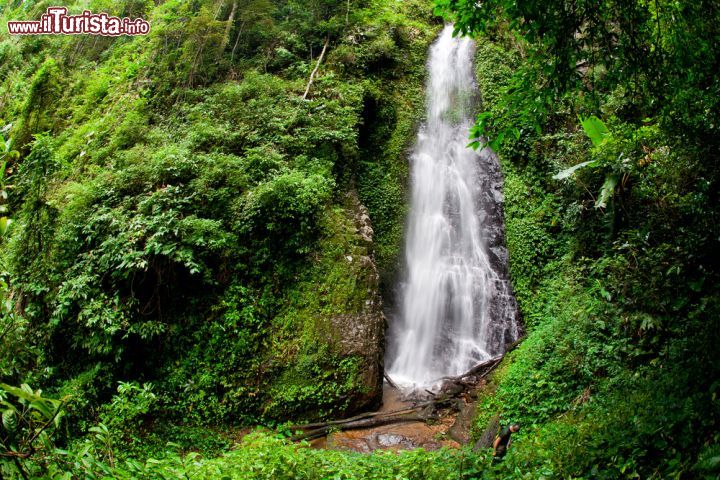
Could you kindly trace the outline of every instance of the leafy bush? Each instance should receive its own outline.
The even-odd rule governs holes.
[[[24,464],[31,458],[43,463],[54,453],[53,449],[52,438],[53,431],[59,427],[63,412],[62,405],[66,399],[58,400],[42,396],[42,390],[35,391],[26,384],[16,387],[5,384],[0,384],[0,405],[2,409],[2,427],[0,431],[0,474],[27,477],[28,473]]]

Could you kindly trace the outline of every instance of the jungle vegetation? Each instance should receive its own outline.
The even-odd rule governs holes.
[[[71,0],[67,8],[149,19],[151,34],[137,37],[8,36],[6,21],[38,18],[54,1],[10,0],[0,6],[0,412],[0,478],[317,479],[717,478],[720,473],[720,292],[718,286],[720,239],[720,5],[713,1],[629,0],[593,1],[427,0]],[[345,256],[372,249],[386,306],[392,306],[407,206],[408,152],[422,117],[426,51],[445,20],[477,41],[476,71],[481,100],[476,127],[468,134],[468,148],[492,148],[500,154],[505,180],[505,215],[511,275],[526,333],[523,342],[505,359],[480,399],[475,427],[478,436],[493,417],[524,425],[503,463],[492,462],[489,451],[470,449],[362,454],[310,448],[287,441],[289,422],[346,415],[364,394],[359,358],[338,353],[326,338],[326,319],[361,312],[367,295],[361,268]],[[370,247],[355,234],[354,217],[358,202],[367,207],[375,235]]]

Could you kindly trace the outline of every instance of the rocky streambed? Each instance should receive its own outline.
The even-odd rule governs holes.
[[[486,380],[482,380],[458,396],[420,410],[417,415],[399,416],[388,423],[362,428],[353,428],[340,431],[332,431],[325,436],[311,441],[313,448],[338,449],[367,453],[377,450],[391,450],[396,451],[420,448],[432,450],[444,447],[457,448],[470,441],[470,433],[478,391],[482,389]],[[377,413],[379,417],[386,415],[392,416],[393,412],[400,412],[423,405],[427,400],[414,395],[410,397],[385,382],[383,386],[383,404]]]

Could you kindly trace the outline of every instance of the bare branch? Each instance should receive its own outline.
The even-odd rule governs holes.
[[[309,92],[315,76],[323,59],[329,44],[329,35],[328,35],[325,42],[322,50],[315,67],[311,74],[305,91],[302,98],[305,101]]]

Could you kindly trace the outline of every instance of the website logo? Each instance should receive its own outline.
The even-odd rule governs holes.
[[[45,35],[49,34],[80,35],[123,36],[146,35],[150,30],[150,23],[141,18],[132,19],[125,17],[121,18],[102,13],[95,14],[88,10],[78,15],[68,15],[67,7],[49,7],[39,20],[31,21],[9,21],[7,25],[10,35]]]

